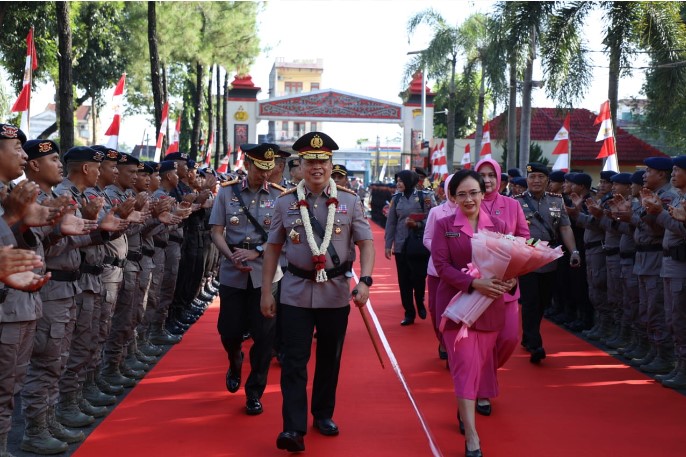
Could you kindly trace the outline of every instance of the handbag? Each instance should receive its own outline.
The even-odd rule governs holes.
[[[423,259],[428,259],[430,256],[430,251],[424,246],[423,241],[423,230],[411,230],[408,235],[404,243],[403,252],[406,256],[410,258]]]

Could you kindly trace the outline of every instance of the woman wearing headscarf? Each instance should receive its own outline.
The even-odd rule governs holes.
[[[493,159],[483,159],[476,164],[475,169],[481,176],[484,181],[486,190],[481,206],[482,211],[488,213],[491,218],[499,219],[505,223],[505,233],[529,239],[530,235],[527,221],[521,206],[515,199],[504,196],[499,193],[501,177],[501,166]],[[512,355],[519,341],[520,325],[518,300],[520,295],[518,286],[514,294],[505,294],[504,298],[505,306],[505,319],[503,327],[499,333],[493,356],[497,363],[497,368],[502,367]],[[476,412],[485,415],[490,415],[491,411],[490,401],[486,398],[478,398]],[[495,377],[495,372],[486,372],[482,378],[487,386],[491,381],[489,377]]]
[[[438,351],[440,359],[447,359],[447,354],[441,340],[439,329],[439,324],[441,320],[441,316],[436,314],[436,292],[440,281],[431,257],[430,256],[427,271],[428,301],[429,313],[431,318],[435,333],[439,341],[439,347]],[[446,199],[443,203],[431,209],[427,218],[426,226],[423,241],[425,247],[430,251],[432,242],[434,225],[436,221],[445,217],[453,215],[456,209],[456,204],[449,196],[448,188],[451,178],[455,175],[449,175],[444,182],[444,191]]]
[[[407,237],[416,237],[421,245],[426,221],[426,217],[430,210],[435,205],[432,195],[428,192],[416,189],[419,178],[417,174],[410,170],[403,170],[396,175],[396,192],[391,199],[389,206],[389,212],[385,228],[385,255],[388,260],[394,254],[402,305],[404,309],[404,318],[400,324],[404,326],[413,324],[416,316],[425,319],[427,314],[424,302],[425,288],[429,251],[416,256],[406,250]]]
[[[467,457],[482,457],[481,446],[475,423],[475,407],[477,397],[495,397],[499,393],[496,376],[489,377],[489,385],[485,385],[483,373],[496,372],[495,361],[493,357],[498,336],[505,322],[504,294],[516,287],[516,279],[505,281],[494,278],[475,278],[463,271],[472,260],[472,236],[482,230],[505,233],[506,227],[503,221],[489,215],[488,211],[481,211],[486,185],[480,175],[472,170],[461,170],[452,177],[449,187],[449,195],[455,200],[457,207],[455,214],[436,221],[432,243],[432,256],[440,281],[437,291],[437,313],[442,314],[450,301],[457,293],[470,294],[476,291],[494,300],[469,329],[468,336],[458,339],[459,325],[447,319],[442,336],[448,355],[450,370],[458,403],[458,416],[464,424],[465,442],[465,453]]]

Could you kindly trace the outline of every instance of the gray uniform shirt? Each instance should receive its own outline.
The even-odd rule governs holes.
[[[216,199],[213,205],[209,221],[210,225],[223,226],[226,243],[231,247],[235,245],[240,248],[245,243],[251,245],[262,244],[266,241],[258,230],[248,218],[243,210],[235,193],[233,185],[227,185],[220,188]],[[255,192],[251,191],[246,178],[241,182],[236,184],[240,189],[240,195],[247,209],[264,230],[268,232],[273,222],[276,200],[282,192],[267,182]],[[240,272],[229,259],[222,257],[219,279],[220,283],[227,286],[243,289],[248,288],[248,278],[251,279],[253,287],[257,288],[261,287],[262,275],[262,258],[260,257],[246,263],[253,269],[249,272]],[[281,273],[278,268],[273,282],[281,279]]]
[[[408,199],[403,193],[397,193],[393,195],[389,204],[389,210],[385,228],[385,248],[389,249],[393,246],[393,252],[400,253],[403,251],[405,241],[411,229],[404,224],[411,214],[424,214],[424,220],[420,224],[424,224],[429,212],[435,205],[435,201],[431,192],[414,190]]]
[[[673,219],[667,210],[663,209],[661,213],[657,215],[656,222],[660,225],[665,228],[662,246],[664,250],[682,245],[686,242],[686,227],[683,223]],[[677,278],[686,278],[686,262],[675,260],[669,256],[663,256],[662,267],[660,273],[660,277]],[[679,194],[669,204],[673,207],[678,207],[684,199],[684,195]]]
[[[634,274],[641,275],[650,275],[655,276],[659,275],[662,265],[662,259],[663,255],[661,251],[639,251],[639,246],[658,245],[662,244],[665,229],[656,222],[656,216],[647,214],[643,208],[632,216],[632,222],[635,226],[634,239],[637,246],[637,250],[634,267]],[[660,188],[656,193],[663,203],[663,205],[669,205],[673,199],[678,198],[678,196],[669,183]]]
[[[295,188],[285,193],[278,198],[269,234],[269,243],[285,245],[287,262],[303,270],[314,270],[313,254],[308,244]],[[344,274],[321,283],[301,278],[286,271],[281,284],[281,302],[288,305],[306,308],[338,308],[348,306],[350,294],[349,280]],[[351,242],[373,239],[371,229],[367,220],[359,197],[354,193],[338,188],[338,206],[336,210],[332,232],[331,242],[342,263],[350,261]],[[321,195],[316,196],[306,189],[306,199],[316,219],[325,227],[328,213],[326,202],[330,195],[330,188],[325,189]],[[325,268],[329,269],[335,267],[327,252]],[[320,245],[321,241],[315,236],[316,243]]]

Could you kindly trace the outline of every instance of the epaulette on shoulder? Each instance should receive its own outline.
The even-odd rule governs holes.
[[[336,186],[339,191],[343,191],[354,195],[357,195],[355,191],[352,190],[342,186],[338,185],[336,185]]]
[[[513,196],[512,198],[524,198],[524,194],[522,193],[523,194],[518,194]]]
[[[297,191],[297,187],[296,189],[295,187],[284,191],[280,196],[282,196],[286,195],[291,194]]]
[[[221,187],[226,187],[238,183],[240,180],[237,178],[234,179],[225,181],[221,183]]]
[[[270,182],[271,183],[269,183],[271,187],[276,189],[280,191],[281,192],[285,192],[286,190],[287,189],[283,187],[278,184]]]
[[[563,195],[558,193],[547,192],[548,195],[555,197],[563,198]]]

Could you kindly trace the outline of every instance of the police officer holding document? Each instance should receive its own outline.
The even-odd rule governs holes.
[[[308,432],[307,363],[310,358],[313,332],[317,331],[316,361],[310,410],[314,418],[314,428],[325,436],[336,436],[339,430],[333,419],[340,362],[350,309],[349,301],[351,297],[358,307],[363,307],[368,298],[374,262],[374,252],[371,230],[359,197],[352,191],[335,185],[331,177],[333,167],[332,156],[338,146],[327,134],[312,131],[298,139],[293,146],[301,160],[303,179],[296,188],[283,193],[276,202],[264,256],[262,284],[273,282],[279,263],[280,251],[285,247],[288,266],[282,281],[279,322],[283,347],[281,386],[283,401],[283,431],[277,436],[277,447],[291,452],[304,451],[304,435]],[[349,282],[351,241],[360,248],[360,280],[351,296]],[[276,316],[276,301],[268,288],[262,288],[261,309],[264,316],[271,318]]]

